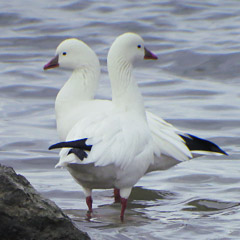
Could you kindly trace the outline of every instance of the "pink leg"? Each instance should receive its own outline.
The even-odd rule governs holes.
[[[121,202],[120,191],[119,189],[115,188],[114,189],[114,197],[115,203]]]
[[[120,218],[123,223],[124,218],[124,214],[127,204],[127,199],[125,198],[121,198],[121,213]]]
[[[92,198],[93,197],[89,196],[87,197],[86,198],[86,203],[88,207],[89,210],[88,211],[90,214],[92,211],[92,201],[93,203]]]

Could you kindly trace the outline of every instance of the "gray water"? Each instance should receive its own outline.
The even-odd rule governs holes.
[[[171,0],[150,0],[140,4],[136,1],[76,1],[54,0],[49,1],[12,0],[0,2],[0,25],[1,29],[0,44],[0,119],[0,162],[14,167],[17,172],[26,176],[33,186],[45,196],[53,200],[71,217],[82,230],[86,231],[94,239],[239,239],[240,233],[240,119],[240,1],[227,0]],[[110,45],[118,34],[132,30],[141,35],[145,40],[147,47],[159,56],[159,61],[148,61],[135,70],[135,74],[144,96],[146,108],[170,122],[180,129],[215,142],[228,152],[230,156],[206,156],[182,163],[166,171],[151,173],[141,179],[132,192],[127,210],[125,223],[120,223],[119,216],[120,206],[113,203],[112,190],[102,190],[94,191],[94,217],[88,221],[85,216],[87,209],[81,187],[75,183],[66,170],[53,169],[59,158],[56,151],[47,151],[48,146],[58,141],[55,124],[54,103],[57,92],[71,73],[58,69],[44,72],[42,68],[54,55],[56,46],[63,40],[70,37],[76,37],[86,42],[96,51],[101,60],[103,74],[97,96],[101,98],[110,98],[110,88],[106,68],[106,56]]]

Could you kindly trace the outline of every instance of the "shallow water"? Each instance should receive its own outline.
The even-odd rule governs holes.
[[[45,1],[12,0],[0,3],[0,25],[1,29],[0,46],[0,99],[0,141],[0,162],[14,167],[17,172],[26,176],[36,189],[57,203],[70,216],[74,219],[81,229],[88,232],[93,239],[239,239],[240,231],[240,153],[239,149],[240,141],[240,20],[240,1],[213,0],[203,1],[197,0],[191,1],[151,0],[144,4],[139,4],[135,1],[65,1],[61,0]],[[57,92],[71,73],[58,69],[44,72],[42,66],[54,56],[56,46],[65,38],[76,37],[83,40],[97,52],[102,64],[102,78],[97,97],[110,99],[110,90],[106,68],[106,55],[109,47],[116,36],[127,31],[138,32],[145,40],[148,47],[160,57],[158,61],[145,62],[135,72],[145,99],[146,108],[162,117],[181,129],[201,137],[214,141],[230,154],[227,156],[210,157],[206,156],[180,164],[166,171],[149,174],[140,180],[132,192],[126,214],[126,222],[121,224],[119,220],[120,205],[113,203],[111,190],[102,190],[94,191],[94,216],[90,220],[86,218],[86,205],[81,189],[65,170],[54,169],[57,160],[57,153],[47,151],[48,146],[58,141],[55,125],[54,102]]]

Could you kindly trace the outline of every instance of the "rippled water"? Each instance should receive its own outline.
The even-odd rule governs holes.
[[[240,2],[231,0],[181,1],[167,0],[149,1],[145,4],[134,1],[72,1],[58,0],[46,1],[12,0],[0,2],[0,24],[1,28],[0,47],[0,118],[0,162],[14,167],[18,173],[24,174],[41,193],[53,200],[73,218],[82,230],[86,231],[94,239],[239,239],[240,231],[240,150],[240,31]],[[110,98],[110,89],[106,69],[106,55],[109,47],[116,36],[127,31],[135,31],[144,37],[147,46],[159,56],[159,60],[155,62],[147,62],[136,70],[135,74],[139,81],[145,100],[146,107],[183,130],[214,141],[229,153],[229,157],[203,157],[180,164],[166,171],[153,173],[141,179],[132,192],[126,214],[127,221],[122,225],[119,220],[120,205],[113,203],[112,190],[94,191],[94,217],[89,221],[85,218],[86,210],[84,197],[80,187],[76,184],[65,170],[54,169],[57,160],[57,153],[47,151],[48,146],[58,140],[55,128],[54,102],[57,92],[71,73],[59,69],[46,72],[42,70],[43,65],[54,55],[56,46],[65,38],[76,37],[85,41],[96,51],[101,60],[103,73],[97,97]]]

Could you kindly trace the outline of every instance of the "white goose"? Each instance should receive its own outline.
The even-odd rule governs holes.
[[[83,187],[90,213],[92,210],[92,199],[91,195],[92,189],[96,189],[116,188],[120,190],[121,204],[122,205],[120,217],[122,221],[128,198],[132,188],[137,182],[146,172],[149,167],[154,161],[154,152],[151,133],[147,121],[142,97],[137,84],[132,75],[132,64],[138,59],[154,59],[158,58],[144,47],[144,42],[140,36],[128,33],[120,36],[116,39],[109,50],[108,59],[108,69],[111,82],[112,92],[112,108],[109,112],[104,112],[91,116],[86,117],[75,124],[67,136],[67,141],[53,145],[49,149],[58,148],[63,148],[60,152],[60,160],[57,166],[66,166],[69,171],[76,181]]]
[[[77,39],[74,38],[68,39],[59,44],[56,50],[56,56],[48,63],[44,66],[44,70],[58,67],[62,67],[68,69],[73,70],[72,74],[68,80],[61,89],[56,97],[55,106],[57,129],[58,134],[61,141],[66,140],[67,134],[74,125],[79,120],[85,117],[89,114],[95,114],[111,107],[111,102],[102,100],[93,100],[98,85],[100,74],[100,66],[98,58],[94,51],[83,42]]]

